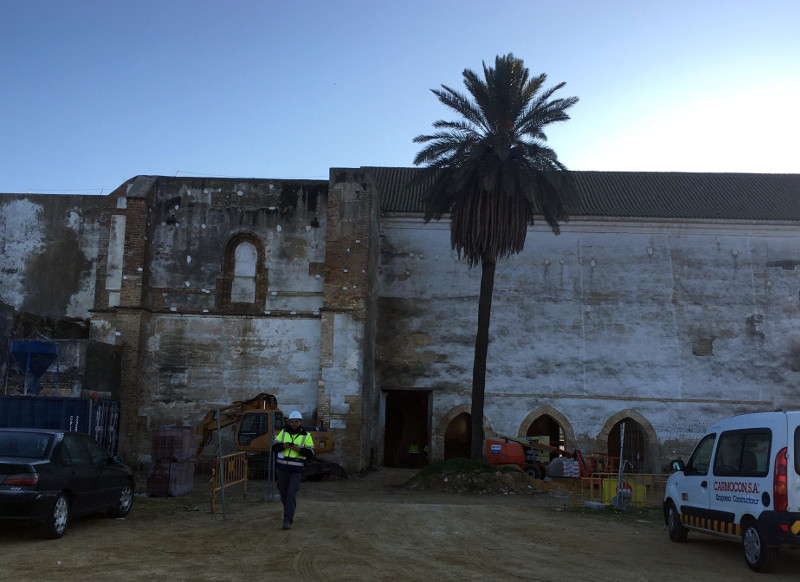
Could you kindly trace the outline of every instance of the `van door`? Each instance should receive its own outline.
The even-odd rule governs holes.
[[[683,471],[684,477],[678,484],[679,508],[684,525],[696,528],[705,528],[709,510],[709,480],[712,454],[717,435],[713,433],[705,436],[698,444]]]
[[[740,535],[739,525],[743,515],[751,515],[757,518],[763,510],[768,509],[771,502],[771,488],[772,480],[768,477],[771,467],[773,432],[771,428],[765,426],[725,431],[720,434],[714,458],[711,481],[710,508],[711,529],[720,533],[736,536]]]

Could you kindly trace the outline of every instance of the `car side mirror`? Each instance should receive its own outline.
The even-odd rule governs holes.
[[[673,471],[680,472],[684,472],[685,468],[684,462],[681,459],[671,460],[671,466]]]

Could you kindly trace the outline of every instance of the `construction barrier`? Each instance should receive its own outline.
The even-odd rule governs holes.
[[[246,452],[239,452],[221,457],[221,469],[218,471],[216,466],[212,466],[211,477],[211,511],[215,514],[215,499],[216,493],[231,486],[241,483],[243,484],[243,489],[244,499],[246,499],[247,491],[247,459]]]
[[[622,477],[622,492],[631,495],[627,506],[636,507],[662,507],[666,482],[669,475],[663,474],[644,474],[624,473]],[[573,487],[572,500],[573,506],[580,505],[589,502],[601,503],[610,505],[618,493],[619,475],[614,473],[594,473],[590,476],[576,479]]]

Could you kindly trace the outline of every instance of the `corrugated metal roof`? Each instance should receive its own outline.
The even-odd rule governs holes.
[[[571,175],[576,186],[577,198],[570,208],[570,216],[754,220],[800,221],[800,174],[692,173],[668,172],[620,172],[572,171]],[[424,213],[423,185],[408,185],[421,169],[417,168],[374,167],[366,168],[374,175],[377,188],[381,196],[382,211],[392,213]]]

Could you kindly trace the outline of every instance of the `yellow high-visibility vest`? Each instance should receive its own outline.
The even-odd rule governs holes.
[[[302,448],[314,449],[313,440],[310,434],[301,434],[293,435],[282,429],[276,437],[276,442],[297,444]],[[280,465],[296,467],[303,467],[306,459],[306,456],[299,452],[291,449],[285,449],[278,453],[277,463]]]

